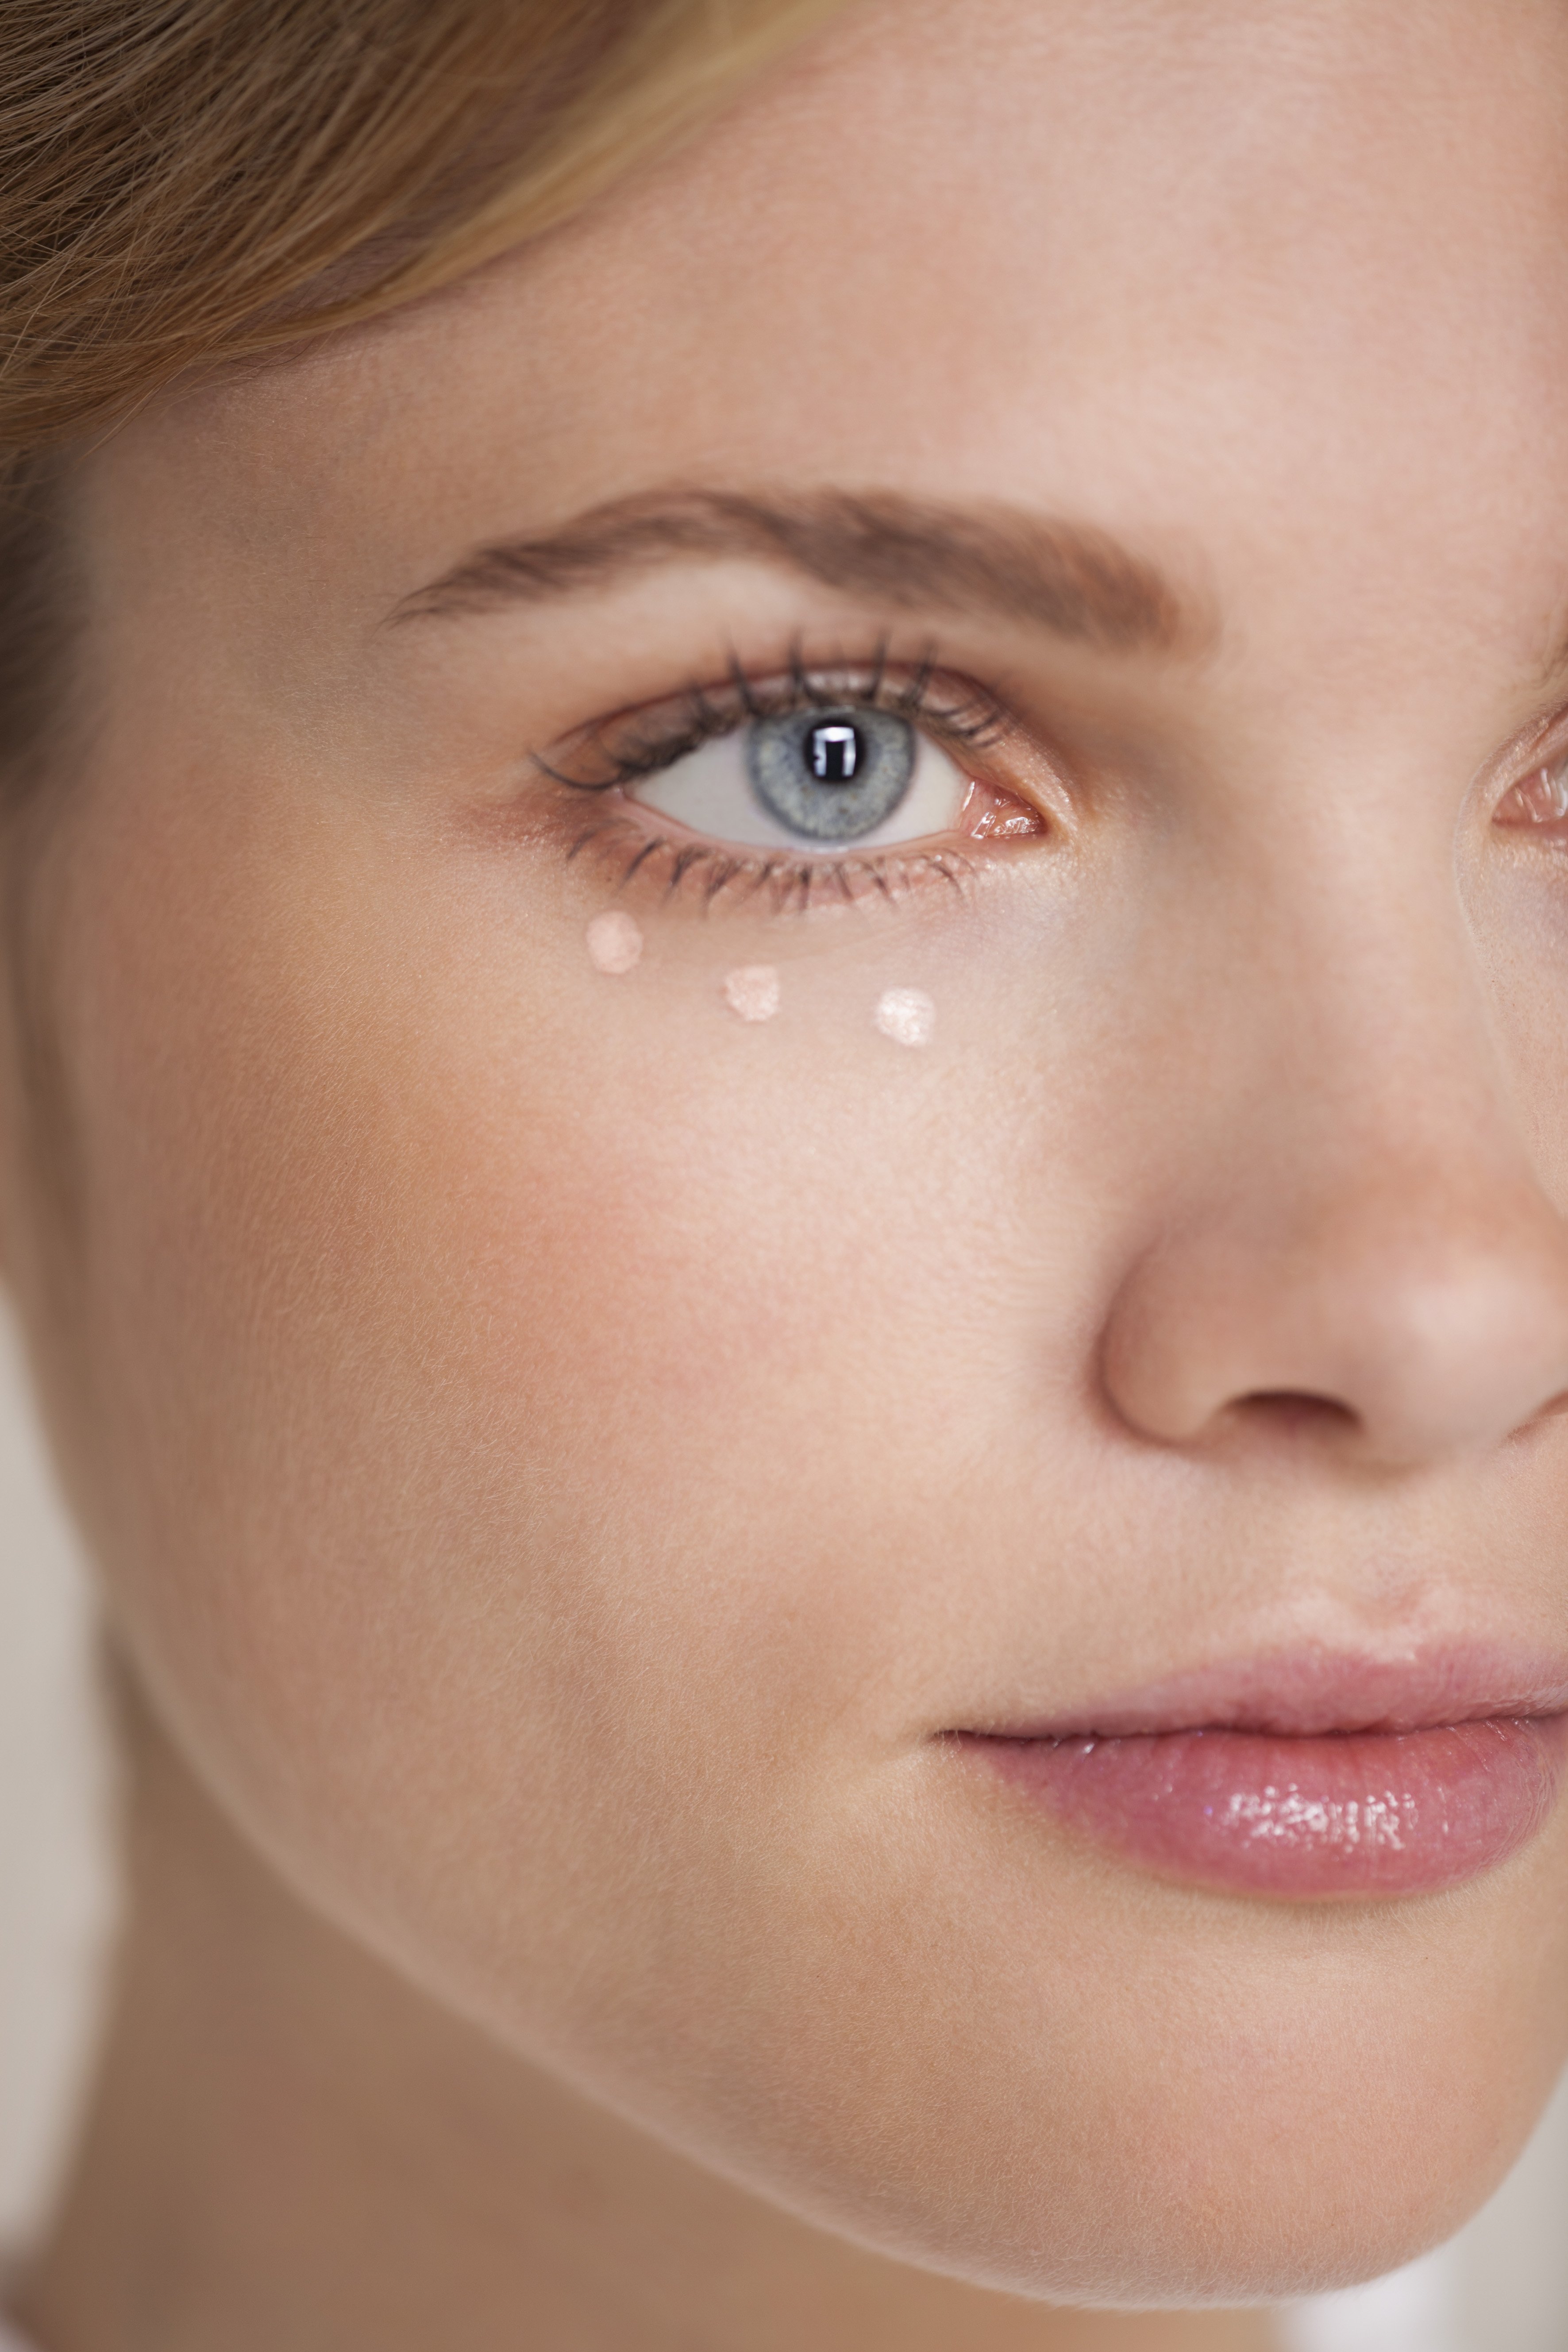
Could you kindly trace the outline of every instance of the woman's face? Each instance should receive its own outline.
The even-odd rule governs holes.
[[[297,1886],[508,2042],[746,2183],[896,2252],[1065,2299],[1238,2297],[1382,2268],[1455,2224],[1509,2160],[1563,2054],[1568,1828],[1547,1733],[1227,1740],[1550,1710],[1568,1695],[1568,795],[1567,26],[1547,4],[872,0],[677,159],[531,253],[304,360],[165,402],[95,454],[82,482],[90,739],[34,884],[73,1276],[63,1287],[16,1187],[12,1266],[41,1322],[58,1433],[129,1647],[196,1766]],[[1091,1752],[956,1736],[1134,1730],[1167,1738]],[[599,969],[589,927],[618,911],[642,940],[633,969]]]

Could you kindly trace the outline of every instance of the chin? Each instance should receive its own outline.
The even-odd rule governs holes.
[[[1087,1861],[1068,1867],[1042,1901],[1043,1873],[970,1859],[864,1922],[853,1946],[814,1950],[808,1928],[783,1934],[750,1976],[743,2005],[721,1990],[688,2035],[709,2047],[669,2098],[599,2076],[616,2105],[743,2186],[877,2252],[972,2283],[1062,2305],[1156,2308],[1263,2303],[1354,2284],[1405,2263],[1453,2233],[1496,2188],[1531,2131],[1563,2063],[1564,1959],[1549,1852],[1541,1846],[1465,1888],[1405,1902],[1336,1906],[1236,1900]]]
[[[1217,2100],[1173,2116],[1157,2096],[1067,2169],[1058,2130],[1042,2136],[1037,2150],[998,2131],[989,2164],[982,2148],[962,2181],[942,2162],[926,2181],[883,2177],[801,2197],[793,2183],[784,2195],[811,2219],[881,2253],[982,2286],[1070,2307],[1137,2309],[1226,2307],[1289,2299],[1357,2284],[1405,2264],[1452,2235],[1493,2191],[1522,2146],[1539,2109],[1534,2095],[1479,2105],[1458,2133],[1447,2105],[1418,2111],[1395,2084],[1382,2100],[1345,2083],[1342,2118],[1321,2098],[1305,2114],[1282,2101],[1241,2118]]]

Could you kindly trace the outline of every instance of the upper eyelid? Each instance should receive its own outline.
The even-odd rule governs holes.
[[[658,772],[702,744],[737,731],[752,721],[786,709],[854,705],[890,709],[915,725],[977,750],[991,749],[1017,725],[999,696],[972,679],[942,668],[933,649],[916,660],[896,661],[882,640],[868,657],[807,661],[795,645],[783,661],[748,668],[732,656],[726,679],[692,685],[679,694],[590,721],[546,752],[534,752],[534,761],[552,780],[579,790],[604,790]],[[611,773],[586,777],[569,772],[573,755],[595,752],[610,761]],[[938,698],[931,690],[939,679],[963,690],[956,699]],[[640,744],[634,732],[639,726],[647,730]]]

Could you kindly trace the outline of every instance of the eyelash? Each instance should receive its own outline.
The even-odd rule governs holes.
[[[931,653],[905,672],[893,664],[885,641],[865,661],[809,664],[797,643],[791,646],[783,672],[760,681],[732,657],[724,688],[693,684],[674,698],[621,720],[595,721],[574,738],[568,753],[585,751],[604,764],[604,772],[583,775],[534,754],[534,764],[551,782],[574,793],[602,794],[626,790],[710,743],[760,719],[822,708],[854,708],[889,711],[939,741],[970,755],[991,751],[1013,731],[1014,722],[1000,701],[971,682],[947,678]],[[896,850],[869,858],[847,853],[830,857],[736,851],[722,845],[649,834],[631,816],[609,816],[580,831],[567,851],[568,863],[595,847],[615,863],[617,845],[627,851],[616,887],[662,874],[667,898],[694,887],[708,908],[732,890],[747,899],[763,898],[775,911],[805,911],[824,898],[847,905],[874,896],[890,903],[927,878],[961,890],[973,862],[947,850],[908,856]],[[962,690],[950,698],[938,690],[948,684]]]

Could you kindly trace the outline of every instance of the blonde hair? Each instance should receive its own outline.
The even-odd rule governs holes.
[[[558,225],[633,168],[670,147],[790,44],[847,5],[846,0],[5,0],[0,32],[0,997],[8,998],[26,1160],[55,1282],[67,1282],[75,1195],[67,1087],[48,1004],[48,894],[37,887],[58,793],[36,790],[68,768],[78,576],[68,518],[74,452],[187,371],[255,357],[391,309]]]
[[[556,226],[629,171],[678,142],[780,51],[846,5],[846,0],[8,0],[0,34],[0,814],[20,804],[68,701],[71,580],[62,514],[72,448],[191,369],[254,357],[393,308]]]
[[[194,364],[252,354],[405,301],[559,222],[640,161],[668,144],[841,0],[13,0],[0,52],[0,456],[47,448],[125,409]]]

